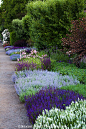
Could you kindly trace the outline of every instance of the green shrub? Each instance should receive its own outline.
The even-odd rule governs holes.
[[[25,15],[22,19],[22,26],[24,30],[25,34],[25,37],[28,41],[30,37],[30,29],[29,31],[30,25],[30,19],[28,15]]]
[[[27,14],[29,17],[31,22],[30,29],[30,35],[31,39],[35,42],[35,46],[40,50],[41,49],[49,48],[51,46],[56,46],[56,45],[60,48],[62,48],[61,43],[61,38],[66,36],[66,33],[70,33],[69,30],[69,29],[71,25],[71,20],[76,19],[77,19],[83,16],[83,11],[84,7],[83,2],[85,0],[76,0],[78,1],[73,0],[73,2],[68,0],[67,1],[63,0],[47,0],[45,1],[40,1],[30,2],[27,6]]]
[[[86,69],[86,63],[82,62],[80,62],[80,67],[78,68],[82,69]]]
[[[67,0],[66,3],[66,8],[70,15],[71,15],[72,19],[72,20],[76,20],[85,16],[84,11],[85,4],[85,0],[74,0],[70,1],[72,0]]]
[[[40,52],[39,50],[38,56],[43,57],[41,56],[47,54],[46,51],[42,50]]]
[[[34,43],[30,38],[26,40],[28,48],[29,47],[33,47],[34,45]]]
[[[63,36],[68,32],[68,29],[70,25],[70,17],[69,17],[67,12],[65,12],[63,8],[64,6],[65,1],[59,1],[53,0],[51,1],[44,1],[46,2],[38,1],[29,3],[27,7],[27,13],[30,17],[31,23],[32,23],[30,29],[30,35],[31,39],[35,42],[35,47],[36,45],[38,49],[45,49],[47,47],[58,45],[56,46],[61,47],[61,40],[60,40],[62,37]]]
[[[22,20],[16,19],[15,18],[12,22],[12,26],[14,31],[15,31],[16,34],[16,38],[19,40],[24,39],[25,35],[24,28],[23,30],[22,24]]]
[[[17,39],[15,31],[11,32],[10,33],[10,45],[14,45],[14,43],[19,39]]]
[[[70,58],[68,55],[62,53],[61,51],[57,50],[57,52],[55,53],[52,52],[50,56],[51,58],[56,60],[57,61],[62,61],[66,62],[71,59]]]

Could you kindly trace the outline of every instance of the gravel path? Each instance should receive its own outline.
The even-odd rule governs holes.
[[[5,54],[5,51],[0,42],[0,129],[26,129],[24,128],[32,129],[32,127],[26,114],[26,110],[24,106],[24,104],[23,104],[19,101],[19,97],[17,95],[14,87],[14,83],[12,82],[11,77],[14,71],[16,61],[11,61],[9,56]]]

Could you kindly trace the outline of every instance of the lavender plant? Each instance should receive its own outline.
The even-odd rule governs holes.
[[[41,67],[43,70],[47,70],[45,69],[50,70],[51,70],[51,62],[50,58],[45,58],[41,59]]]
[[[33,69],[31,70],[36,69],[37,64],[32,62],[33,63],[29,63],[28,61],[22,61],[16,64],[15,72],[16,71],[21,71],[27,69],[25,70]]]
[[[85,98],[81,95],[79,95],[79,94],[72,91],[59,89],[52,87],[54,88],[50,87],[49,88],[49,89],[46,88],[41,90],[37,93],[34,95],[30,96],[30,94],[27,98],[25,95],[25,106],[27,110],[27,116],[28,116],[31,123],[34,124],[34,123],[36,119],[39,115],[40,114],[42,114],[42,111],[46,109],[50,110],[53,106],[54,107],[61,109],[64,109],[65,111],[66,106],[69,106],[73,100],[74,102],[78,100],[79,97],[80,101],[82,99],[84,100]]]
[[[45,87],[43,86],[49,87],[49,85],[53,87],[53,86],[57,88],[58,86],[58,88],[62,86],[74,85],[80,83],[77,79],[78,78],[76,78],[72,76],[66,75],[63,76],[58,72],[59,73],[55,72],[50,71],[52,72],[45,70],[32,70],[34,71],[30,70],[24,70],[26,71],[22,71],[16,72],[16,77],[15,77],[15,73],[12,77],[13,78],[16,78],[15,82],[15,86],[17,94],[19,95],[23,92],[27,91],[28,90],[32,87],[38,91],[43,87]]]
[[[71,104],[72,105],[66,106],[66,110],[55,108],[54,107],[50,110],[49,111],[46,109],[42,111],[42,115],[39,115],[37,118],[33,127],[33,129],[52,129],[50,128],[59,129],[85,129],[86,127],[86,100],[82,100],[78,99],[78,101],[74,102],[73,100]]]

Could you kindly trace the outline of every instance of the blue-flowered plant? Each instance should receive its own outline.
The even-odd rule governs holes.
[[[19,50],[24,51],[24,49],[26,49],[25,50],[29,48],[22,48],[23,49],[13,49],[6,51],[6,54],[9,55],[14,52],[19,52],[21,51]]]
[[[17,59],[20,59],[20,54],[14,54],[10,56],[10,59],[13,61],[17,61]]]
[[[72,76],[66,75],[63,76],[58,72],[59,73],[55,72],[50,71],[52,72],[45,70],[32,70],[34,71],[30,70],[26,70],[24,71],[20,71],[15,73],[12,77],[14,82],[15,82],[15,86],[17,94],[19,95],[23,92],[25,92],[25,91],[30,89],[31,87],[37,90],[38,91],[43,87],[45,87],[43,86],[49,87],[49,85],[53,87],[53,86],[57,88],[58,87],[60,87],[70,85],[74,85],[80,83],[77,79],[78,78],[76,78]]]
[[[82,99],[86,99],[81,95],[79,95],[79,94],[72,91],[67,90],[57,89],[53,87],[54,88],[50,87],[49,88],[49,89],[46,88],[41,90],[37,93],[36,94],[31,96],[32,95],[30,95],[26,97],[25,98],[25,106],[27,110],[27,116],[28,116],[31,123],[34,124],[34,123],[36,119],[39,115],[40,114],[42,114],[42,111],[46,109],[50,110],[53,106],[54,107],[61,109],[64,109],[65,111],[65,107],[70,105],[73,100],[74,102],[78,100],[79,97],[80,101]],[[42,125],[41,121],[40,122]]]

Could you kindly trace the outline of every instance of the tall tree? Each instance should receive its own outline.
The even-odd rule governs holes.
[[[2,2],[1,7],[0,14],[1,12],[0,19],[1,17],[0,22],[1,25],[3,23],[1,22],[3,18],[4,20],[4,27],[9,29],[9,31],[12,31],[12,20],[14,19],[18,19],[16,18],[21,19],[22,19],[23,15],[24,17],[27,11],[26,10],[26,5],[28,2],[28,0],[2,0],[3,4]]]

